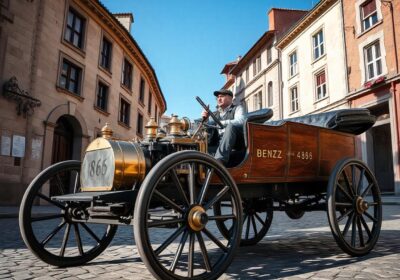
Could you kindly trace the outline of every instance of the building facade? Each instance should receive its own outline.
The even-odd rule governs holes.
[[[283,114],[284,118],[299,116],[341,108],[348,108],[347,97],[347,85],[345,53],[342,8],[339,0],[325,0],[320,2],[276,43],[280,50],[282,59],[283,106]]]
[[[281,90],[280,63],[279,53],[275,46],[276,41],[297,21],[306,13],[306,11],[279,9],[274,8],[268,12],[269,28],[250,49],[246,54],[237,61],[229,71],[229,75],[234,76],[234,83],[231,76],[226,82],[232,81],[232,88],[236,98],[245,104],[248,112],[255,111],[267,107],[272,109],[274,113],[272,119],[277,119],[282,118],[281,98],[282,98]]]
[[[400,1],[376,0],[343,0],[344,22],[344,27],[346,43],[348,83],[349,87],[348,99],[350,107],[357,107],[367,108],[378,118],[374,127],[360,137],[361,156],[374,171],[382,192],[387,193],[400,193],[399,137],[400,109],[399,101],[400,85],[399,65],[400,53]]]
[[[39,171],[56,162],[69,159],[81,159],[88,144],[99,135],[101,129],[107,122],[113,128],[115,136],[125,139],[140,138],[144,135],[144,124],[152,117],[158,119],[166,109],[166,103],[154,70],[141,49],[129,32],[133,16],[128,14],[113,15],[97,0],[31,1],[19,0],[15,1],[1,0],[0,25],[0,147],[0,204],[18,204],[27,186]]]

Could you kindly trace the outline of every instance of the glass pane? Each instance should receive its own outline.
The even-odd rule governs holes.
[[[60,78],[60,87],[65,88],[66,88],[66,77],[62,76]]]
[[[78,17],[76,17],[75,20],[75,25],[74,27],[75,31],[79,32],[79,34],[82,30],[82,20]]]
[[[372,63],[368,65],[368,78],[370,79],[374,77],[375,76],[374,73],[374,67]]]
[[[68,90],[72,92],[75,92],[76,94],[76,85],[75,81],[71,80],[69,82]]]
[[[379,58],[381,57],[380,46],[379,42],[378,42],[374,45],[375,51],[375,58]]]
[[[380,59],[376,61],[376,66],[377,70],[376,71],[377,73],[375,74],[379,75],[382,74],[382,68],[381,61]]]
[[[80,44],[79,35],[75,33],[73,36],[73,42],[72,40],[73,45],[78,46],[76,47],[80,47]]]
[[[67,25],[72,27],[73,23],[74,15],[71,11],[68,12]]]
[[[71,41],[71,30],[67,27],[65,31],[65,34],[64,39],[68,41]]]
[[[372,47],[370,47],[366,49],[367,58],[367,62],[371,62],[373,58],[372,55]]]

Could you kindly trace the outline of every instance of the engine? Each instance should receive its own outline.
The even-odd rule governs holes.
[[[81,191],[101,191],[124,190],[131,189],[140,184],[144,179],[146,175],[153,166],[165,156],[178,151],[185,150],[195,150],[207,152],[207,136],[196,132],[190,136],[190,120],[186,118],[179,120],[178,117],[173,115],[168,125],[167,133],[163,133],[159,128],[156,122],[152,119],[145,125],[145,138],[143,141],[135,140],[123,140],[114,138],[112,130],[107,123],[102,130],[102,136],[91,142],[86,150],[81,169]]]

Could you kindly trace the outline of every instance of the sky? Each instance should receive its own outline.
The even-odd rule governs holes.
[[[213,92],[223,86],[225,82],[225,75],[219,74],[226,63],[236,60],[239,55],[243,56],[268,29],[268,12],[272,7],[308,10],[316,4],[317,0],[201,0],[99,0],[113,13],[133,13],[134,22],[131,28],[131,33],[151,64],[156,73],[159,83],[167,104],[167,115],[175,114],[180,117],[199,118],[201,113],[202,109],[195,99],[197,95],[213,108],[216,104]]]

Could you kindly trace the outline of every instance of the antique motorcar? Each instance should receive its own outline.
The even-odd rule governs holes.
[[[152,119],[146,126],[145,139],[141,141],[116,139],[109,124],[102,129],[102,135],[89,144],[82,162],[72,160],[57,163],[45,169],[31,182],[22,200],[19,220],[22,237],[29,249],[40,259],[48,264],[61,267],[81,265],[95,258],[107,248],[120,225],[133,226],[134,238],[140,257],[154,276],[159,279],[216,279],[227,269],[239,245],[255,245],[265,236],[270,227],[274,211],[284,211],[291,219],[300,219],[306,211],[326,211],[329,224],[335,241],[342,250],[352,256],[361,256],[370,252],[378,240],[382,218],[382,208],[379,187],[373,174],[365,163],[356,158],[356,136],[374,125],[375,119],[367,109],[348,109],[271,122],[272,112],[269,108],[247,114],[244,129],[245,149],[232,152],[230,165],[226,167],[207,153],[207,123],[202,120],[196,130],[190,129],[190,120],[173,116],[165,134]],[[35,205],[47,205],[47,213],[35,213]]]

